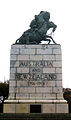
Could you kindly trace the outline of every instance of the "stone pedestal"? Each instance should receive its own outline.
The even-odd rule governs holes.
[[[68,107],[67,102],[63,99],[62,84],[62,66],[61,53],[61,49],[60,45],[13,45],[11,46],[10,65],[10,74],[9,93],[9,98],[4,103],[4,113],[30,113],[30,106],[33,105],[41,105],[41,113],[68,113]]]

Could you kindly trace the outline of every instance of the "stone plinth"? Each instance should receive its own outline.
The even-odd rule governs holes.
[[[67,113],[68,111],[68,107],[67,102],[63,99],[62,84],[62,67],[61,50],[61,46],[59,45],[13,45],[11,46],[10,63],[10,75],[9,92],[9,96],[8,100],[5,101],[4,106],[4,112],[6,113],[10,112],[19,113],[30,113],[30,105],[33,104],[40,104],[42,109],[42,113]]]
[[[30,105],[41,105],[41,113],[68,113],[68,106],[66,101],[64,100],[6,100],[4,106],[4,113],[30,113]]]

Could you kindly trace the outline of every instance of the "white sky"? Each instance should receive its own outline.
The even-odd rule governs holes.
[[[0,81],[3,81],[9,79],[9,75],[10,59],[10,52],[11,44],[15,43],[16,39],[17,39],[21,36],[23,32],[29,28],[29,25],[31,21],[34,17],[35,13],[37,15],[41,11],[46,11],[50,12],[51,16],[51,18],[50,20],[54,22],[57,26],[57,28],[54,34],[54,40],[59,44],[61,44],[62,50],[62,60],[63,80],[63,87],[70,87],[71,89],[71,4],[71,0],[0,0]]]

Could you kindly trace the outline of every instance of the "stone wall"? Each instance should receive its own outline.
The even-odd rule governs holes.
[[[61,52],[61,46],[59,45],[13,45],[11,46],[10,63],[10,76],[9,93],[9,99],[17,99],[22,100],[20,99],[27,100],[52,100],[56,99],[59,100],[63,99],[62,86],[62,69]]]
[[[61,46],[56,44],[52,45],[13,45],[11,46],[10,61],[10,75],[9,92],[9,96],[8,100],[5,100],[4,105],[4,113],[31,113],[31,109],[33,109],[34,111],[35,114],[36,112],[35,110],[38,109],[39,106],[40,108],[38,112],[39,114],[41,110],[41,113],[68,113],[68,106],[67,102],[63,99],[62,84],[62,69],[61,50]],[[36,109],[35,108],[36,106]]]

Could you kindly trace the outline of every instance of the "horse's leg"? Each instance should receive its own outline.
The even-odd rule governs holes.
[[[52,37],[47,35],[46,37],[51,39],[53,42],[53,43],[57,44],[53,39]]]
[[[48,44],[50,44],[51,40],[49,38],[48,40]]]
[[[51,40],[50,39],[46,39],[45,37],[44,41],[48,41],[48,44],[50,44]]]
[[[29,44],[29,36],[26,36],[26,44]]]

